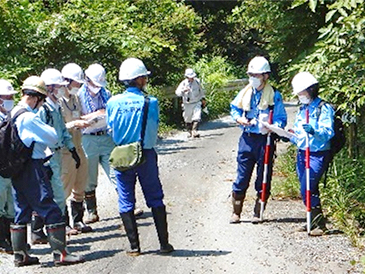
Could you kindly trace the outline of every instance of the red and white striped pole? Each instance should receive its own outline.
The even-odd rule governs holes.
[[[307,221],[307,233],[310,234],[311,226],[311,199],[310,180],[310,156],[309,137],[309,133],[307,133],[306,138],[306,145],[305,158],[306,178],[306,201]],[[309,124],[309,109],[307,108],[305,113],[306,117],[306,123]]]
[[[265,148],[264,163],[264,168],[262,185],[262,189],[260,201],[260,220],[262,223],[263,219],[263,215],[266,199],[267,184],[269,175],[268,169],[269,167],[270,156],[271,138],[271,134],[270,131],[267,135],[267,139]],[[270,110],[269,115],[268,123],[272,125],[273,119],[273,110]]]

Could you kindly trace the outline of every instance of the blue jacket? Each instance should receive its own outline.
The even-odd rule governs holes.
[[[111,135],[116,145],[122,145],[127,144],[141,140],[141,134],[143,113],[144,95],[141,90],[135,87],[128,87],[125,93],[114,96],[108,101],[106,106],[107,122],[108,127],[111,131]],[[159,123],[159,110],[157,98],[149,96],[150,99],[147,120],[146,129],[143,148],[150,149],[154,147],[156,143]]]
[[[287,116],[283,102],[282,95],[275,89],[274,98],[273,120],[273,124],[274,124],[282,128],[286,127],[287,121]],[[258,120],[260,113],[264,113],[269,114],[269,108],[263,110],[259,110],[258,107],[261,98],[262,92],[254,90],[253,94],[252,94],[250,106],[251,110],[245,113],[245,117],[249,120],[256,119]],[[231,109],[230,113],[232,117],[236,121],[238,117],[242,117],[244,110],[231,103],[230,105]],[[260,133],[258,124],[250,126],[244,126],[240,125],[240,127],[243,131],[253,133]]]
[[[306,124],[306,119],[305,115],[306,109],[309,109],[309,124],[313,127],[314,131],[314,135],[309,134],[309,141],[310,151],[314,152],[319,151],[330,150],[330,140],[334,135],[334,131],[333,127],[334,121],[334,109],[328,104],[324,104],[319,110],[318,106],[321,101],[321,99],[317,97],[308,105],[302,105],[297,113],[293,129],[297,137],[292,137],[291,140],[300,150],[306,150],[306,135],[307,135],[302,126],[304,124]]]

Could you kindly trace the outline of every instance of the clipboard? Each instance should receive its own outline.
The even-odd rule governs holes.
[[[279,136],[289,138],[289,139],[293,137],[297,137],[298,136],[294,133],[292,133],[277,126],[276,125],[270,124],[267,122],[262,122],[264,121],[260,122],[267,128],[273,132],[279,135]]]

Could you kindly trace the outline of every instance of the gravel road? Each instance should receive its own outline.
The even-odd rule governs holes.
[[[321,237],[308,237],[306,233],[294,231],[297,227],[305,223],[305,208],[300,201],[270,199],[265,214],[265,223],[254,225],[250,223],[254,200],[254,193],[251,186],[244,204],[242,223],[234,225],[228,223],[232,211],[229,196],[232,182],[235,178],[237,144],[240,133],[239,129],[228,117],[205,123],[201,127],[201,139],[187,139],[185,131],[160,139],[157,148],[159,156],[160,176],[163,184],[168,215],[170,239],[176,251],[168,255],[161,255],[157,253],[159,246],[150,210],[145,205],[139,186],[137,188],[137,204],[146,211],[138,221],[142,253],[140,257],[129,257],[124,253],[128,243],[118,215],[117,196],[112,185],[102,175],[97,192],[101,221],[93,225],[94,233],[75,235],[69,241],[69,249],[84,255],[87,261],[83,264],[71,266],[59,267],[52,266],[49,246],[33,246],[30,254],[40,256],[41,265],[16,269],[12,265],[12,256],[0,254],[0,273],[89,273],[136,273],[140,274],[161,273],[300,273],[362,273],[363,269],[359,262],[361,255],[360,251],[353,247],[343,234],[334,234]],[[296,106],[288,104],[287,109],[291,124]],[[285,150],[285,144],[280,144],[278,152]]]

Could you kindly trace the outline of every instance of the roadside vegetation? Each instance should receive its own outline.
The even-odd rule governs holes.
[[[95,62],[102,64],[107,70],[108,87],[114,95],[124,90],[117,80],[118,71],[121,61],[132,56],[141,58],[152,72],[148,91],[159,98],[161,110],[161,129],[166,131],[181,127],[181,115],[177,99],[166,96],[165,87],[176,87],[183,77],[184,70],[188,67],[194,68],[206,88],[209,113],[206,119],[218,117],[229,112],[229,104],[237,91],[223,89],[228,80],[246,78],[245,69],[249,60],[256,55],[263,55],[269,59],[272,65],[272,78],[275,86],[281,90],[288,100],[291,96],[290,80],[299,71],[308,70],[320,80],[320,96],[335,104],[342,110],[347,128],[347,146],[336,158],[332,167],[328,173],[327,186],[322,190],[324,209],[339,228],[349,235],[355,244],[362,247],[365,224],[365,107],[365,6],[362,0],[299,0],[281,1],[261,0],[227,1],[139,0],[67,0],[0,0],[0,78],[9,79],[18,90],[25,78],[32,74],[40,74],[45,68],[52,67],[59,69],[68,62],[76,62],[84,68]],[[276,172],[283,179],[275,185],[276,196],[298,198],[298,186],[295,175],[294,162],[295,151],[291,147],[286,154],[279,157]]]

